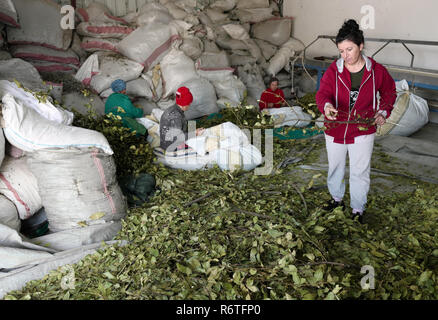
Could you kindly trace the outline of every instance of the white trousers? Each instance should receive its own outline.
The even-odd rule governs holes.
[[[354,144],[339,144],[333,142],[333,137],[326,135],[326,146],[328,157],[328,162],[329,166],[327,179],[327,183],[329,191],[334,200],[339,201],[344,197],[345,191],[345,180],[344,180],[347,152],[349,156],[350,175],[349,179],[350,199],[350,205],[354,212],[364,212],[370,185],[370,180],[371,158],[373,150],[375,134],[356,137]]]

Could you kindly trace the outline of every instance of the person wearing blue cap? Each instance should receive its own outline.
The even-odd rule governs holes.
[[[128,128],[132,131],[135,131],[139,135],[147,137],[147,129],[142,125],[135,120],[135,118],[140,118],[144,116],[143,110],[134,106],[129,98],[126,94],[126,82],[120,79],[116,79],[111,85],[111,87],[114,93],[109,96],[105,104],[105,114],[111,113],[116,116],[120,116],[122,119],[122,123],[124,127]]]

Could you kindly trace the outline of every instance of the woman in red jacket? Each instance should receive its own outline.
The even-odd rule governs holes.
[[[363,34],[355,20],[347,20],[339,31],[336,38],[336,42],[341,58],[333,62],[322,77],[319,90],[316,96],[316,101],[319,109],[325,116],[327,129],[325,133],[329,167],[327,183],[332,199],[325,207],[328,211],[340,206],[346,208],[342,200],[345,193],[345,185],[344,178],[346,158],[348,152],[350,164],[350,205],[352,209],[353,218],[358,217],[360,222],[363,223],[363,214],[365,209],[370,183],[370,166],[376,129],[376,125],[381,126],[386,122],[386,118],[390,116],[396,97],[395,83],[385,67],[363,54],[364,42]],[[381,95],[377,102],[377,93]]]
[[[270,108],[279,108],[285,106],[286,102],[284,96],[284,92],[279,88],[278,87],[279,81],[277,78],[273,77],[270,80],[269,84],[269,88],[266,89],[262,94],[259,101],[259,110],[262,111],[263,109]]]

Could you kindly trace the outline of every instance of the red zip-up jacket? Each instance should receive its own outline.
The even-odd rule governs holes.
[[[338,111],[336,117],[336,121],[347,121],[362,120],[374,117],[376,113],[381,113],[387,118],[390,116],[396,96],[395,82],[388,72],[385,67],[378,63],[373,59],[363,55],[365,62],[365,66],[364,73],[356,102],[350,111],[350,97],[351,83],[350,72],[345,68],[343,59],[341,58],[333,62],[326,71],[323,76],[320,83],[320,87],[316,95],[316,102],[319,110],[324,114],[324,108],[328,103],[333,105]],[[354,138],[358,136],[372,134],[376,132],[376,126],[369,126],[368,130],[359,130],[359,127],[367,127],[367,125],[330,123],[325,122],[325,125],[328,129],[324,132],[328,135],[334,137],[334,143],[349,144],[354,143]],[[380,100],[377,102],[377,93],[380,93]]]
[[[271,108],[278,108],[282,107],[282,103],[285,101],[284,98],[284,92],[280,89],[278,88],[275,92],[269,88],[267,88],[262,94],[260,98],[259,105],[259,110],[261,111],[268,108],[268,103],[273,103],[273,107]]]

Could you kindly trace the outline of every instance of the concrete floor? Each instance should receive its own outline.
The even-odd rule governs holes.
[[[438,142],[438,123],[434,123],[430,122],[427,124],[421,129],[415,133],[410,136],[410,138],[420,139],[433,142]]]

